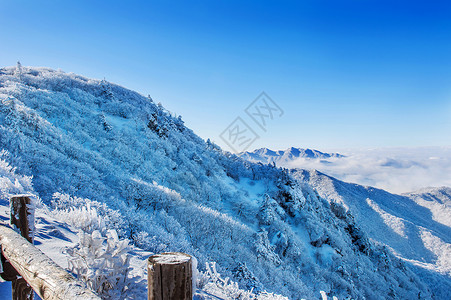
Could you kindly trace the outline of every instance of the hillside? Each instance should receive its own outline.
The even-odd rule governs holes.
[[[176,117],[148,98],[109,82],[89,79],[74,74],[42,68],[0,68],[0,144],[2,163],[8,171],[2,178],[2,199],[6,202],[14,185],[8,177],[11,172],[30,179],[31,191],[43,206],[69,218],[71,211],[89,212],[90,218],[101,219],[100,233],[107,239],[109,230],[115,230],[121,239],[129,239],[133,246],[149,252],[180,251],[194,255],[198,259],[200,269],[205,270],[206,263],[215,262],[219,272],[239,283],[240,287],[259,292],[265,290],[296,299],[303,298],[316,299],[321,289],[331,296],[343,298],[442,298],[449,292],[449,286],[431,285],[412,271],[412,264],[397,258],[377,240],[370,240],[371,234],[352,209],[348,212],[339,204],[332,206],[328,197],[314,190],[315,185],[285,170],[272,166],[250,163],[221,149],[209,141],[204,141],[183,124],[181,117]],[[446,241],[449,234],[442,226],[426,219],[421,222],[448,236],[439,236]],[[405,216],[410,221],[419,216],[412,212]]]
[[[434,284],[445,286],[451,291],[451,229],[450,225],[451,207],[451,188],[446,187],[425,189],[417,192],[403,195],[391,194],[383,190],[344,182],[316,171],[298,170],[292,170],[292,175],[315,188],[319,195],[333,204],[337,203],[351,211],[356,221],[368,235],[371,239],[390,247],[392,252],[404,260],[414,265],[419,274],[426,273],[421,277],[427,277],[434,273],[443,274],[443,281],[439,280]]]

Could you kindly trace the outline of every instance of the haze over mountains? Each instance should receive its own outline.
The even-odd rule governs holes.
[[[289,168],[315,169],[342,180],[380,188],[395,193],[405,193],[415,191],[422,188],[431,187],[451,186],[451,147],[381,148],[355,150],[343,149],[336,153],[324,153],[316,150],[297,148],[292,148],[281,151],[275,151],[263,148],[240,154],[241,157],[253,162],[270,163],[274,161],[278,166]]]
[[[88,237],[115,241],[120,244],[128,240],[135,248],[130,255],[168,251],[182,251],[193,255],[199,260],[199,269],[207,273],[213,263],[221,273],[239,284],[239,289],[211,276],[198,283],[198,299],[229,299],[250,290],[259,299],[282,299],[263,291],[275,293],[294,299],[317,299],[320,291],[339,298],[368,299],[447,299],[451,290],[451,237],[449,221],[450,190],[445,188],[427,190],[413,194],[400,196],[378,189],[347,183],[316,171],[296,170],[288,171],[273,165],[252,163],[225,151],[208,141],[203,140],[159,104],[146,97],[109,82],[89,79],[79,75],[49,69],[17,66],[0,69],[0,204],[5,211],[10,196],[19,193],[29,193],[40,203],[41,242],[64,240],[74,245],[60,261],[75,259],[70,254],[84,249],[82,243]],[[262,150],[265,156],[330,161],[348,159],[340,155],[293,148],[279,153]],[[144,290],[143,282],[131,279],[126,299],[139,299]],[[122,295],[124,289],[101,291],[107,295]],[[76,229],[81,241],[74,241]],[[95,265],[88,265],[88,270],[95,270]]]

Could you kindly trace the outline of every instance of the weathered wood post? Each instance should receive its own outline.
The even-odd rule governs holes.
[[[14,229],[17,229],[21,235],[29,242],[33,245],[34,219],[34,209],[32,206],[31,199],[27,196],[15,196],[11,198],[10,205],[10,222]],[[32,289],[22,276],[14,276],[12,279],[12,300],[31,300],[35,297]]]
[[[10,207],[10,215],[11,213],[10,221],[11,225],[19,230],[19,233],[31,243],[33,244],[33,240],[34,238],[33,234],[34,228],[34,209],[32,205],[31,199],[27,196],[15,196],[11,198]]]
[[[172,252],[170,253],[164,253],[151,256],[148,260],[148,300],[191,300],[193,296],[192,277],[192,259],[190,255],[183,253]]]

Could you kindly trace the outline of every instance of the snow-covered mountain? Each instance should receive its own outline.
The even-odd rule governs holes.
[[[311,185],[320,196],[330,202],[333,210],[339,213],[342,206],[351,212],[355,220],[367,234],[369,238],[390,248],[397,256],[414,265],[423,278],[428,278],[429,283],[438,286],[446,286],[449,292],[451,287],[451,188],[446,187],[425,189],[417,192],[401,195],[391,194],[383,190],[344,182],[314,170],[309,171],[294,169],[290,171],[294,177]],[[443,278],[433,276],[434,272],[444,274]],[[333,209],[337,204],[340,209]]]
[[[446,203],[447,191],[434,191],[432,200],[424,193],[400,197],[382,191],[372,194],[367,188],[346,184],[323,175],[317,175],[319,184],[308,173],[292,172],[269,165],[250,163],[195,135],[182,121],[148,98],[114,84],[45,68],[8,67],[0,69],[0,179],[0,204],[6,207],[9,196],[18,193],[32,194],[42,210],[38,222],[49,222],[54,217],[64,229],[49,227],[42,240],[69,237],[67,230],[78,231],[80,240],[65,252],[73,273],[86,272],[86,268],[99,269],[93,253],[89,256],[91,264],[80,264],[79,254],[88,251],[89,240],[98,247],[112,239],[122,251],[126,251],[123,241],[128,240],[133,248],[127,253],[153,253],[167,251],[180,251],[196,256],[202,274],[215,274],[212,267],[239,284],[240,289],[247,290],[260,299],[277,299],[262,292],[273,292],[294,299],[320,297],[319,291],[344,299],[411,299],[446,298],[450,291],[449,262],[449,226],[439,222],[447,215],[432,214],[436,204],[418,204],[424,201]],[[199,281],[199,297],[206,299],[231,299],[233,295],[244,294],[236,287],[213,276],[206,276],[206,280]],[[140,293],[119,287],[105,292],[106,298],[139,298]],[[211,286],[225,286],[230,294],[211,294]],[[428,251],[423,249],[415,256],[410,249],[416,245],[421,246],[420,238]],[[407,209],[416,202],[418,206],[401,214],[395,210],[397,205]],[[396,234],[407,242],[394,243]],[[443,255],[437,256],[436,245],[440,245]],[[386,227],[372,229],[371,223]],[[426,239],[414,235],[423,231]],[[381,222],[367,206],[380,215]],[[95,279],[82,277],[90,284]]]
[[[317,150],[291,147],[285,150],[280,150],[274,151],[267,148],[263,148],[257,149],[253,151],[248,151],[240,153],[239,154],[240,157],[249,161],[256,163],[261,163],[265,164],[272,163],[276,163],[276,165],[285,165],[290,162],[299,158],[311,159],[315,159],[326,160],[333,157],[336,158],[344,157],[343,155],[336,153],[324,153]]]

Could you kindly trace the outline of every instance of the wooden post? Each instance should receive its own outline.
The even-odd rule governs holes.
[[[34,298],[34,293],[32,289],[25,280],[24,278],[17,278],[19,279],[12,280],[11,285],[12,283],[12,300],[29,300],[27,299],[33,300]]]
[[[18,230],[22,237],[32,244],[34,238],[33,234],[34,228],[34,210],[32,207],[31,199],[27,196],[15,196],[11,198],[10,207],[10,222],[14,229]],[[34,294],[32,288],[21,276],[17,276],[12,278],[12,300],[31,300],[34,298]]]
[[[15,196],[11,198],[10,209],[11,219],[10,217],[10,222],[14,229],[18,229],[20,234],[31,243],[33,244],[34,214],[34,210],[35,209],[31,208],[32,204],[30,198],[26,196]]]
[[[148,300],[191,300],[193,296],[192,279],[192,259],[190,255],[182,253],[173,252],[159,254],[149,257],[148,262]]]

